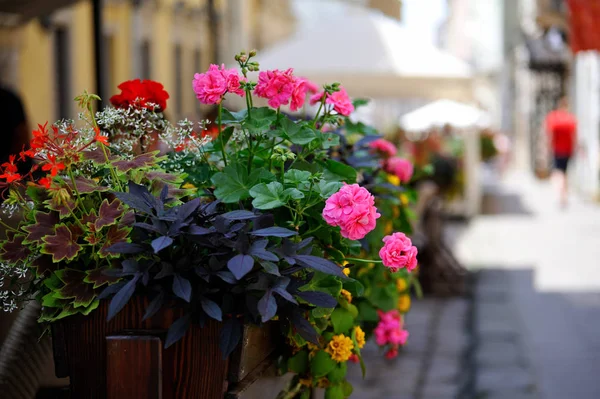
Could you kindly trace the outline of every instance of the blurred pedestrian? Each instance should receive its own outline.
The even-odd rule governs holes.
[[[566,206],[568,201],[568,194],[567,171],[569,162],[574,152],[576,145],[576,136],[577,122],[575,116],[569,112],[567,97],[562,97],[559,102],[558,107],[547,115],[545,123],[549,141],[553,152],[554,166],[554,179],[558,185],[560,202],[561,206]]]

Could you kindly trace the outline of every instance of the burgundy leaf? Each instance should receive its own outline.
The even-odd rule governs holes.
[[[63,200],[59,199],[58,194],[50,199],[48,205],[49,209],[59,212],[59,217],[62,218],[72,213],[70,212],[75,209],[76,205],[73,199],[69,197]]]
[[[135,222],[135,212],[130,210],[130,211],[125,212],[120,221],[119,224],[120,227],[132,226]]]
[[[133,169],[140,169],[152,165],[156,162],[155,153],[146,153],[139,155],[130,160],[123,160],[112,162],[112,164],[115,168],[121,172],[127,172]]]
[[[82,177],[76,177],[75,180],[75,186],[80,194],[83,194],[95,192],[103,192],[108,191],[109,187],[100,186],[95,180]],[[72,181],[67,181],[67,184],[72,191],[73,189],[73,185]]]
[[[145,176],[148,180],[153,181],[157,181],[173,183],[178,181],[179,177],[176,175],[171,173],[152,171],[145,173]]]
[[[94,223],[98,217],[95,209],[91,209],[90,212],[84,215],[81,220],[80,220],[83,225],[87,225],[89,223],[93,226]]]
[[[110,226],[106,236],[106,240],[99,252],[100,255],[104,257],[111,255],[115,255],[113,253],[108,251],[108,248],[118,243],[126,243],[132,228],[127,227],[121,227],[117,225],[112,225],[114,226]]]
[[[96,289],[106,284],[110,285],[111,284],[119,280],[119,278],[104,272],[107,270],[114,270],[107,267],[102,267],[94,269],[85,271],[86,275],[83,281],[89,284],[93,284],[93,288]]]
[[[62,299],[68,299],[73,298],[72,302],[74,307],[88,307],[96,297],[96,292],[92,284],[84,282],[86,276],[84,272],[72,269],[65,269],[58,273],[57,274],[59,278],[66,285],[59,290],[58,291],[58,296]]]
[[[51,257],[46,255],[41,255],[33,261],[31,265],[36,271],[36,277],[40,277],[48,275],[57,269],[57,264],[53,263]]]
[[[8,238],[2,246],[2,259],[8,262],[15,263],[24,260],[29,256],[31,252],[27,246],[23,245],[23,242],[25,238],[23,235],[12,232],[12,231],[8,233]]]
[[[106,156],[108,157],[109,161],[116,159],[116,156],[111,155],[108,149],[104,148],[104,150],[98,146],[96,149],[83,152],[83,159],[91,161],[96,164],[102,165],[106,164]],[[106,151],[106,155],[105,154],[104,151]]]
[[[59,223],[58,215],[54,212],[47,213],[39,212],[34,213],[34,218],[36,223],[28,226],[24,226],[23,230],[29,233],[23,243],[41,243],[42,237],[53,234],[55,229],[55,225]]]
[[[56,227],[55,235],[46,236],[42,239],[44,243],[42,246],[41,252],[47,254],[52,255],[53,262],[58,262],[65,259],[70,260],[74,259],[78,252],[80,251],[81,247],[75,240],[71,231],[66,225],[62,224]]]
[[[111,202],[109,203],[108,199],[104,199],[100,206],[98,218],[95,222],[95,229],[99,231],[102,227],[111,225],[115,223],[120,216],[124,214],[123,208],[120,201],[116,198]]]

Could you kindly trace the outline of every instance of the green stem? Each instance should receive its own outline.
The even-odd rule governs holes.
[[[75,192],[78,202],[78,206],[80,203],[82,208],[83,208],[82,199],[81,201],[81,196],[76,186],[76,183],[75,178],[70,167],[69,166],[68,173],[68,174],[73,185],[73,191]],[[85,209],[81,209],[84,211],[85,213]]]
[[[349,261],[363,263],[384,263],[380,260],[371,260],[367,259],[351,258],[345,258],[346,261]]]
[[[269,162],[268,169],[270,172],[272,165],[272,158],[274,151],[274,149],[276,146],[275,142],[276,138],[273,138],[271,144],[269,158]],[[278,144],[280,144],[279,142]]]
[[[250,99],[251,97],[250,90],[246,90],[246,102],[248,113],[247,112],[248,118],[249,121],[251,118],[251,108]]]
[[[220,102],[218,105],[218,128],[219,136],[221,144],[221,151],[223,159],[224,165],[227,166],[227,162],[225,150],[225,146],[224,139],[222,133],[222,105]]]
[[[281,165],[281,183],[284,184],[285,165],[285,164],[284,160]]]
[[[102,148],[102,149],[106,164],[108,165],[111,175],[114,181],[116,186],[118,187],[119,191],[123,192],[124,191],[122,186],[121,185],[115,170],[111,164],[110,163],[106,149],[105,145],[102,143],[97,144]]]
[[[15,228],[10,226],[7,224],[1,219],[0,220],[0,225],[4,226],[6,229],[14,232],[19,233],[19,230],[15,229]]]
[[[325,102],[325,98],[326,94],[324,92],[323,98],[320,103],[320,105],[314,119],[312,124],[314,129],[314,126],[315,128],[319,117],[319,115],[323,107]]]

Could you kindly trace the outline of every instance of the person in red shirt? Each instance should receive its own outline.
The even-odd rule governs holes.
[[[557,108],[549,113],[546,118],[545,124],[549,140],[553,153],[554,161],[555,177],[559,185],[561,205],[566,206],[568,198],[568,191],[567,178],[566,174],[569,162],[574,152],[576,145],[576,138],[577,122],[575,116],[568,111],[568,103],[566,97],[562,97]]]

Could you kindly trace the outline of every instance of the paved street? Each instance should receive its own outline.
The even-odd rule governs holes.
[[[478,366],[476,382],[478,393],[485,394],[490,383],[501,386],[486,393],[503,392],[507,393],[486,396],[510,399],[518,397],[509,393],[512,389],[520,391],[523,397],[539,397],[543,399],[592,399],[600,397],[600,258],[600,206],[573,198],[568,209],[560,210],[550,184],[537,182],[524,174],[512,174],[502,183],[488,187],[484,210],[488,213],[471,222],[467,228],[455,229],[451,237],[455,244],[457,256],[470,268],[485,270],[476,292],[476,315],[481,323],[474,329],[487,329],[498,338],[504,333],[504,338],[495,340],[483,339],[478,348],[486,347],[487,355],[477,351],[481,362],[494,361],[496,366],[512,354],[516,356],[502,373],[490,377],[489,370]]]

